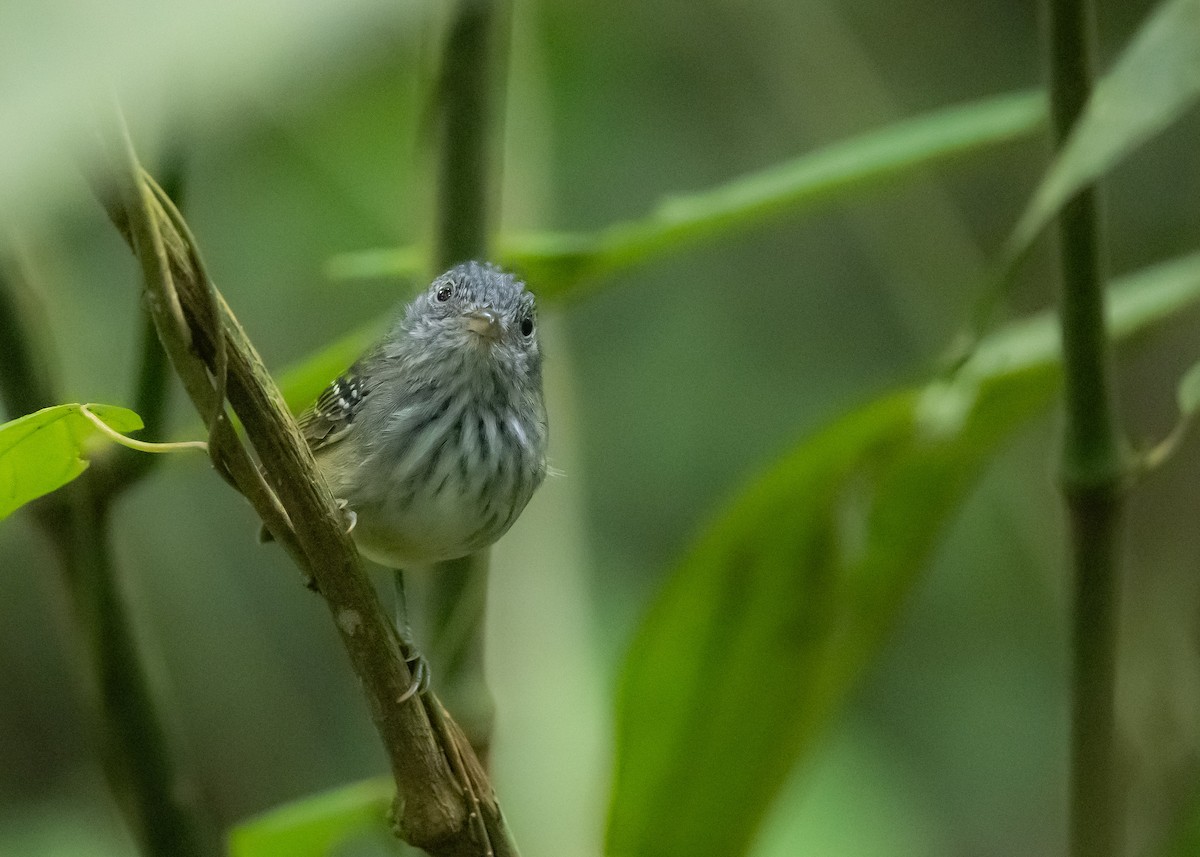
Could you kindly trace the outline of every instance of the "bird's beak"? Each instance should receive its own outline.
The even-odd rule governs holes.
[[[501,330],[500,318],[497,313],[489,309],[474,309],[464,314],[465,324],[468,329],[483,339],[494,342],[500,338]]]

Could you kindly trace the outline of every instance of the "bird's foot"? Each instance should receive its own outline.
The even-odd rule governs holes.
[[[429,687],[431,672],[427,659],[407,641],[403,641],[402,648],[405,661],[409,668],[412,680],[409,686],[398,698],[397,703],[402,703],[415,696],[425,694]]]
[[[346,526],[346,534],[352,533],[357,523],[357,512],[348,508],[348,501],[343,498],[338,498],[334,500],[338,508],[341,512]]]

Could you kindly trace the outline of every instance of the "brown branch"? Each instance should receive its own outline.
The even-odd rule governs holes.
[[[148,305],[167,355],[199,413],[210,425],[210,452],[219,471],[246,497],[324,599],[367,699],[395,779],[394,823],[398,836],[438,857],[490,854],[516,855],[487,777],[458,728],[435,728],[431,721],[445,716],[432,694],[405,699],[412,680],[403,649],[366,575],[329,490],[315,468],[314,460],[275,384],[234,315],[208,277],[184,221],[140,165],[123,129],[108,157],[111,175],[118,177],[118,195],[100,194],[111,219],[135,252],[142,270]],[[224,410],[225,393],[257,457],[258,466],[232,428]]]

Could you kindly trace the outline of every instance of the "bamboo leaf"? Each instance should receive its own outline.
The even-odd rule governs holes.
[[[88,463],[82,456],[87,442],[98,430],[85,416],[79,404],[65,404],[47,408],[0,425],[0,521],[22,506],[70,482],[87,468]],[[111,428],[123,434],[143,427],[140,417],[132,411],[115,406],[90,404],[86,407]]]
[[[383,333],[384,324],[381,319],[367,323],[336,340],[294,366],[284,371],[278,382],[285,400],[294,413],[314,402],[323,389],[346,369]]]
[[[1192,417],[1200,405],[1200,362],[1189,368],[1180,381],[1177,392],[1177,399],[1179,410],[1184,417]]]
[[[1040,128],[1045,118],[1044,98],[1038,93],[1022,91],[937,111],[846,140],[704,191],[668,198],[644,218],[614,224],[596,233],[541,233],[500,238],[498,260],[522,273],[534,284],[540,297],[555,299],[573,296],[580,285],[714,237],[758,225],[783,214],[806,210],[901,178],[918,170],[1029,136]],[[423,255],[413,248],[371,250],[337,256],[329,263],[328,272],[335,277],[412,276]]]
[[[338,844],[355,835],[374,832],[389,834],[389,815],[395,790],[394,782],[386,776],[355,783],[299,800],[274,809],[234,827],[230,835],[230,857],[326,857]]]
[[[986,463],[1018,427],[1049,404],[1057,387],[1059,346],[1053,317],[1043,314],[989,336],[955,377],[890,395],[852,412],[799,444],[746,489],[703,534],[672,575],[643,623],[625,659],[617,709],[617,763],[608,837],[612,857],[735,857],[746,852],[767,807],[794,764],[808,753],[888,634],[946,524]],[[1112,335],[1126,339],[1200,299],[1200,253],[1128,277],[1112,291]]]
[[[1164,857],[1193,857],[1200,852],[1200,789],[1194,781],[1189,792],[1176,813],[1173,822],[1168,829],[1161,848],[1155,850]]]
[[[38,210],[71,198],[62,174],[70,151],[88,152],[98,94],[116,91],[144,128],[158,127],[187,115],[195,122],[197,135],[259,99],[267,103],[301,66],[316,75],[347,68],[347,50],[369,53],[412,29],[429,7],[414,0],[262,0],[250,4],[229,0],[191,4],[127,0],[115,3],[73,5],[68,26],[57,6],[41,2],[5,3],[0,38],[0,80],[22,82],[0,89],[0,206],[35,223]],[[181,81],[187,80],[187,98],[180,97]]]
[[[1122,54],[1110,74],[1100,80],[1076,126],[1044,178],[1015,229],[1009,243],[1007,257],[1014,263],[1069,199],[1181,116],[1200,94],[1200,0],[1171,0],[1159,5]]]

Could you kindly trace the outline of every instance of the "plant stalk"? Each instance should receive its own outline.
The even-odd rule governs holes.
[[[152,692],[151,682],[133,630],[129,609],[114,566],[108,503],[90,479],[83,478],[66,487],[69,526],[54,538],[66,576],[75,618],[87,654],[86,671],[94,684],[95,728],[108,784],[143,854],[152,857],[196,857],[220,853],[211,829],[205,825],[198,803],[199,794],[175,763],[171,742]]]
[[[434,255],[438,273],[462,261],[487,259],[490,254],[490,214],[497,182],[493,169],[497,156],[494,145],[504,80],[508,10],[507,0],[458,0],[452,15],[442,54],[438,92],[439,104],[437,229]],[[439,564],[430,582],[430,635],[434,674],[478,754],[485,759],[490,742],[494,712],[484,676],[483,642],[488,556],[486,549],[472,556]]]
[[[1072,625],[1072,701],[1070,755],[1069,843],[1071,857],[1115,857],[1119,852],[1122,824],[1115,766],[1114,709],[1122,516],[1129,470],[1115,412],[1111,354],[1105,322],[1103,240],[1097,189],[1089,186],[1064,207],[1058,221],[1062,274],[1060,316],[1063,345],[1065,423],[1060,476],[1069,520],[1074,585]],[[1089,0],[1047,0],[1047,12],[1052,125],[1056,150],[1061,148],[1082,111],[1092,89],[1093,8]]]
[[[108,489],[126,459],[107,459],[72,483],[34,503],[30,510],[58,554],[82,651],[83,674],[92,698],[91,721],[107,782],[142,854],[148,857],[204,857],[218,853],[214,830],[198,805],[198,794],[182,767],[177,766],[170,740],[134,630],[112,555],[110,510],[115,494]],[[49,340],[22,271],[14,269],[8,277],[0,276],[0,345],[7,358],[0,363],[0,392],[6,409],[16,416],[58,403],[58,383],[50,371]]]

